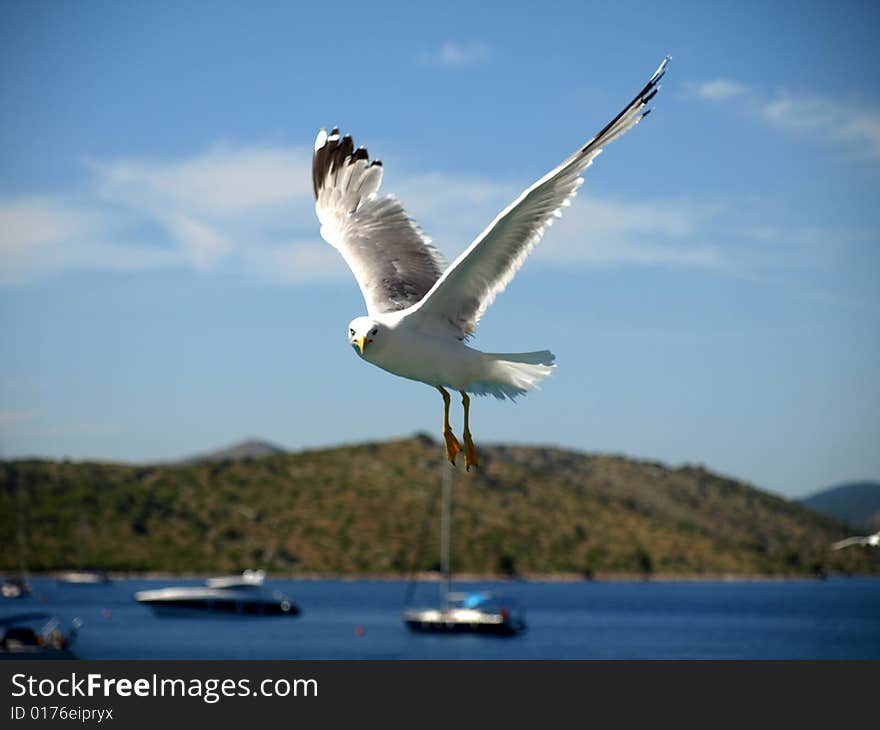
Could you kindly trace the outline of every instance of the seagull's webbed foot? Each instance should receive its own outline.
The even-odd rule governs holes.
[[[450,428],[449,430],[444,430],[443,434],[445,441],[446,451],[446,455],[451,464],[455,465],[456,455],[462,451],[462,446]]]

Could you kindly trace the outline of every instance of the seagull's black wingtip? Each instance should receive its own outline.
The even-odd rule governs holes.
[[[663,76],[665,74],[666,68],[672,57],[671,55],[666,55],[661,63],[655,72],[651,79],[650,84],[656,84]]]

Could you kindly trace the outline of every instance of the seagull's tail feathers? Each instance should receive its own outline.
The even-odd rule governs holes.
[[[548,350],[524,353],[482,353],[485,377],[467,389],[479,395],[492,395],[500,399],[508,398],[514,400],[528,391],[539,388],[539,383],[555,369],[555,356]]]

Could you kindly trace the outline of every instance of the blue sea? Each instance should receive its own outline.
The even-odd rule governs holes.
[[[403,581],[268,580],[266,586],[288,594],[303,611],[299,617],[159,617],[133,600],[134,591],[171,585],[199,585],[193,580],[120,580],[101,586],[66,585],[48,578],[32,578],[33,596],[26,599],[0,599],[0,617],[26,611],[44,611],[57,615],[66,628],[77,616],[82,622],[74,650],[83,659],[880,659],[880,578],[837,578],[826,580],[743,582],[550,582],[459,583],[456,590],[490,590],[517,600],[525,608],[529,631],[512,638],[411,633],[400,620],[407,586]],[[437,584],[420,584],[415,601],[424,605],[437,601]]]

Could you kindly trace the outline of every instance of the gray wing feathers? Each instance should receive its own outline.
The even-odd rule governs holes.
[[[429,240],[409,217],[397,199],[392,196],[372,198],[361,204],[347,222],[342,254],[356,274],[370,312],[382,313],[404,309],[419,301],[430,289],[439,277],[444,267],[438,252],[430,245]]]
[[[350,136],[340,138],[338,129],[333,129],[329,135],[323,129],[317,136],[313,161],[313,185],[322,238],[339,250],[357,280],[371,316],[408,308],[422,299],[441,275],[445,265],[438,252],[394,197],[376,195],[382,180],[382,167],[379,161],[370,162],[365,148],[354,149]]]
[[[525,191],[493,221],[446,271],[421,302],[413,307],[413,315],[428,317],[453,327],[464,337],[472,335],[480,318],[497,294],[503,291],[530,252],[542,237],[544,231],[569,203],[583,181],[581,175],[605,146],[633,127],[648,113],[643,109],[658,90],[658,82],[665,72],[668,56],[646,85],[625,108],[594,137],[569,158]]]

